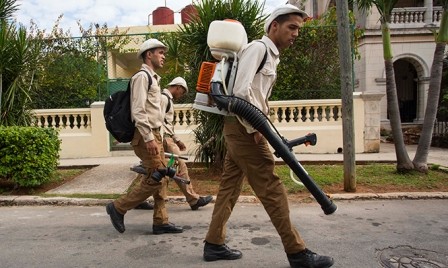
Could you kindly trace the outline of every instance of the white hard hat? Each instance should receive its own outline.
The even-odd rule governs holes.
[[[177,77],[173,79],[168,85],[168,86],[179,85],[183,87],[186,91],[186,93],[188,93],[188,89],[187,84],[184,78],[180,77]]]
[[[294,13],[298,13],[302,15],[303,19],[310,17],[307,13],[301,10],[295,6],[290,4],[284,4],[286,5],[282,5],[275,8],[265,22],[264,29],[267,34],[270,25],[274,20],[276,18],[281,15],[289,14]]]
[[[137,58],[141,58],[141,55],[146,51],[150,49],[157,48],[163,48],[167,49],[168,47],[160,41],[152,38],[147,40],[142,44],[138,53],[137,54]]]

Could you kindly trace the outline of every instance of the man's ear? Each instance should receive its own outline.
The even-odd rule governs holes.
[[[270,30],[272,30],[276,31],[279,26],[279,23],[278,22],[274,20],[271,24],[270,26]]]

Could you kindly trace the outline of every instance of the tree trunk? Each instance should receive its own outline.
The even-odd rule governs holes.
[[[390,123],[393,136],[395,149],[397,160],[397,172],[405,172],[413,169],[413,164],[408,155],[404,142],[401,126],[401,121],[400,117],[394,70],[393,65],[391,44],[390,37],[390,29],[387,22],[382,22],[381,27],[382,27],[383,49],[383,53],[385,62],[387,106]]]
[[[447,34],[448,30],[448,13],[444,10],[442,21],[440,25],[439,34],[437,38],[430,78],[430,82],[427,102],[424,120],[422,130],[417,149],[413,162],[415,169],[421,172],[428,173],[427,159],[431,144],[434,124],[437,114],[442,76],[443,68],[443,63],[446,44],[448,38]]]
[[[386,76],[386,85],[387,105],[389,118],[394,141],[395,151],[397,159],[397,172],[405,172],[413,169],[413,165],[410,159],[405,146],[401,126],[401,121],[399,111],[398,100],[394,73],[393,62],[390,58],[390,60],[385,60]]]
[[[354,149],[355,141],[354,123],[353,112],[353,95],[352,72],[352,55],[350,35],[350,25],[348,11],[348,5],[346,0],[337,0],[336,8],[337,6],[338,35],[339,59],[341,66],[340,74],[341,80],[342,106],[343,132],[343,143],[344,165],[344,190],[348,192],[356,192],[356,171],[355,148]]]

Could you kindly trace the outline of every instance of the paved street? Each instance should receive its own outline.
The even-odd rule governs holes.
[[[0,207],[0,267],[17,268],[34,267],[215,267],[289,267],[279,238],[260,204],[238,203],[228,224],[228,245],[243,250],[243,258],[239,260],[207,263],[202,260],[203,241],[214,205],[208,206],[192,212],[186,204],[168,204],[171,221],[186,228],[183,234],[151,235],[152,212],[137,210],[129,211],[125,218],[126,232],[120,235],[112,226],[103,206],[12,206]],[[414,258],[414,266],[406,267],[448,267],[448,200],[417,200],[337,201],[338,211],[333,215],[325,216],[317,204],[291,204],[290,210],[293,221],[312,250],[335,257],[335,267],[381,267],[380,262],[395,262],[400,256],[404,262]]]

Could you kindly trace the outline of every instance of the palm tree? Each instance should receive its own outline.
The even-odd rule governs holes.
[[[448,0],[442,0],[441,2],[443,10],[443,13],[438,34],[436,32],[436,44],[430,78],[430,83],[428,92],[428,96],[424,120],[421,134],[415,156],[413,160],[414,168],[419,171],[426,173],[428,170],[427,159],[431,143],[434,123],[436,118],[439,100],[442,77],[444,55],[445,53],[445,48],[448,41]]]
[[[215,20],[234,19],[242,23],[246,31],[249,41],[261,37],[263,33],[263,23],[266,17],[262,15],[264,4],[256,0],[203,0],[194,2],[198,15],[191,22],[180,27],[179,37],[183,45],[183,55],[184,61],[189,70],[190,77],[186,79],[192,84],[196,85],[200,66],[203,61],[214,61],[207,45],[207,34],[210,23]],[[194,130],[196,142],[200,144],[196,152],[196,158],[209,164],[213,164],[214,168],[220,169],[222,166],[225,149],[222,133],[223,123],[223,118],[221,115],[199,112],[197,119],[199,123],[198,128]]]
[[[409,157],[404,142],[401,126],[401,122],[399,110],[397,93],[393,63],[393,57],[391,45],[391,38],[389,25],[391,17],[391,13],[398,0],[354,0],[360,10],[367,12],[374,6],[379,10],[383,43],[383,54],[385,66],[386,82],[387,108],[392,132],[394,140],[395,151],[397,159],[397,172],[405,172],[413,169],[413,164]]]
[[[17,10],[16,0],[0,0],[0,23],[2,23],[12,17],[13,13]],[[3,81],[3,77],[2,66],[0,66],[0,112],[1,110],[1,103],[3,88],[2,89]]]
[[[35,39],[31,39],[24,27],[8,21],[12,14],[17,8],[14,0],[6,1],[0,0],[0,13],[2,17],[0,21],[0,125],[4,125],[8,126],[15,125],[29,125],[31,122],[31,118],[29,106],[29,93],[35,86],[35,76],[40,49],[40,42]]]
[[[6,20],[12,17],[13,13],[17,11],[18,9],[18,4],[16,4],[16,0],[0,0],[0,20]]]

